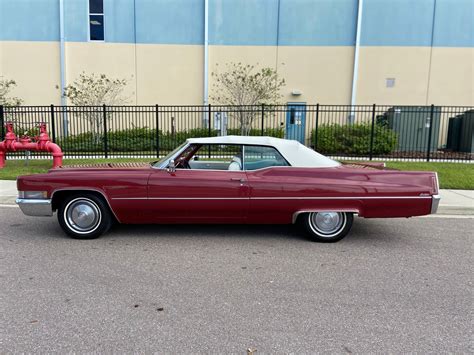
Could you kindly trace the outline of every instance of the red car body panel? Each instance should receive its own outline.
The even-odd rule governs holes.
[[[54,169],[47,173],[19,177],[17,183],[19,191],[47,191],[48,197],[53,198],[58,191],[69,190],[87,190],[99,192],[105,197],[117,219],[122,223],[265,223],[282,224],[293,223],[298,212],[319,211],[345,211],[358,213],[361,217],[409,217],[429,214],[431,210],[432,195],[437,194],[436,175],[430,172],[409,172],[341,166],[328,168],[272,167],[254,171],[198,170],[179,169],[172,173],[150,167],[138,168],[110,168]]]

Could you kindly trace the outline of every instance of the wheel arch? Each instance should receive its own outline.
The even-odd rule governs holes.
[[[343,208],[330,209],[326,208],[322,208],[318,209],[309,209],[299,210],[293,213],[292,218],[292,224],[296,223],[299,217],[307,213],[318,212],[329,212],[327,211],[336,212],[340,212],[351,213],[355,214],[360,215],[360,211],[358,209],[354,208],[345,209]]]
[[[104,201],[115,220],[120,223],[120,221],[113,210],[107,197],[104,192],[98,189],[88,188],[83,188],[75,189],[65,188],[63,189],[58,189],[53,191],[51,195],[52,210],[55,211],[59,208],[59,204],[62,199],[68,196],[75,195],[79,195],[82,193],[86,193],[94,195],[100,198]]]

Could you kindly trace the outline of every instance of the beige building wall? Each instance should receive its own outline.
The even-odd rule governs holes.
[[[271,67],[276,69],[281,77],[285,79],[286,84],[282,90],[282,103],[291,102],[303,102],[310,103],[323,102],[327,104],[344,104],[350,101],[351,90],[352,70],[354,51],[354,47],[338,47],[270,46],[210,46],[209,53],[209,61],[210,73],[226,70],[225,63],[233,62],[256,65],[260,67]],[[213,85],[216,81],[210,76],[210,90],[211,94],[216,91]],[[292,95],[293,90],[301,92],[298,96]]]
[[[361,47],[360,50],[358,84],[357,87],[357,104],[371,104],[390,105],[394,104],[413,105],[422,105],[426,104],[429,77],[430,47],[378,47]],[[395,79],[395,83],[393,87],[387,87],[386,81],[389,77]]]
[[[17,86],[12,90],[11,95],[23,99],[23,105],[41,105],[60,104],[60,67],[59,42],[40,42],[2,41],[0,44],[0,76],[4,79],[12,79],[16,81]]]
[[[305,102],[309,104],[321,103],[328,104],[346,104],[350,103],[353,66],[354,54],[354,47],[314,47],[280,46],[278,49],[278,72],[286,81],[286,86],[283,90],[283,102]],[[291,94],[294,89],[303,93],[299,96],[294,96]]]
[[[87,74],[93,73],[106,75],[110,78],[115,78],[126,79],[128,82],[124,95],[126,99],[122,104],[137,104],[136,96],[135,49],[135,44],[121,44],[93,42],[67,42],[65,45],[65,63],[66,85],[73,83],[83,71]]]
[[[128,98],[127,104],[152,105],[201,105],[203,101],[204,65],[204,47],[199,45],[124,44],[88,42],[68,42],[65,46],[66,83],[71,83],[83,72],[105,73],[110,77],[124,78],[130,81],[125,94]],[[474,48],[410,47],[374,47],[360,47],[360,57],[357,93],[357,104],[404,105],[474,105]],[[210,74],[224,69],[227,62],[239,62],[277,68],[279,73],[286,81],[281,102],[298,102],[346,105],[350,103],[353,71],[354,47],[289,46],[209,46],[209,88],[212,95],[214,80]],[[11,94],[23,99],[25,105],[39,105],[60,104],[60,63],[58,42],[23,42],[5,41],[0,43],[0,76],[16,80],[18,86]],[[395,85],[391,88],[386,86],[386,78],[395,78]],[[302,92],[299,96],[292,95],[293,90]]]
[[[434,103],[438,105],[474,105],[474,48],[456,48],[434,47],[432,52],[431,71],[429,86],[428,103]]]
[[[168,45],[99,43],[95,42],[83,43],[69,42],[66,46],[67,70],[67,82],[72,82],[81,72],[92,73],[103,73],[112,78],[124,78],[129,80],[126,96],[130,99],[126,104],[152,105],[156,104],[169,105],[202,104],[203,90],[203,46]]]
[[[137,50],[138,104],[185,105],[201,105],[203,102],[203,88],[204,76],[203,72],[204,60],[204,51],[203,46],[195,45],[167,45],[139,44]]]
[[[357,99],[357,104],[368,104],[375,103],[383,105],[401,104],[406,105],[474,105],[474,48],[416,47],[377,47],[360,47],[360,57]],[[395,79],[395,87],[387,87],[386,81],[389,77]]]

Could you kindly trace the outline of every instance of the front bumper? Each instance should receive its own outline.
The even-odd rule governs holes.
[[[19,206],[21,210],[25,215],[32,216],[51,216],[53,215],[51,199],[32,199],[16,198],[16,202]]]
[[[441,197],[440,195],[433,195],[432,197],[431,210],[431,214],[435,214],[437,212],[439,204]]]

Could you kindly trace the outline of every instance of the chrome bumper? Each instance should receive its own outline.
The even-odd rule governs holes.
[[[432,197],[431,210],[431,214],[435,214],[437,211],[441,197],[440,195],[433,195]]]
[[[21,210],[25,215],[32,216],[51,216],[53,215],[51,199],[30,199],[16,198],[16,202],[19,206]]]

